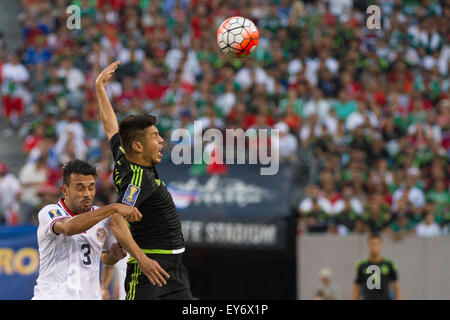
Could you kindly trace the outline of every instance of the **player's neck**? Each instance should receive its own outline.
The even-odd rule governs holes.
[[[380,253],[379,255],[371,256],[369,256],[369,260],[370,262],[374,262],[376,263],[381,262],[382,258],[382,256]]]
[[[125,156],[128,161],[134,164],[145,167],[149,167],[153,166],[153,163],[148,162],[143,159],[140,155],[132,154],[126,154]]]
[[[64,205],[66,208],[67,209],[68,209],[70,213],[76,215],[82,212],[77,212],[71,204],[70,201],[67,200],[67,198],[63,198],[62,201]]]

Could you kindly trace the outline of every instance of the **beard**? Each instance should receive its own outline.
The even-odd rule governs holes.
[[[89,211],[90,211],[91,207],[92,207],[93,201],[90,199],[84,199],[80,201],[75,207],[76,212],[74,213],[83,213]]]

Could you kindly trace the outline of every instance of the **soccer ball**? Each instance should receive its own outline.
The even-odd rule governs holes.
[[[243,58],[254,52],[258,44],[259,36],[258,30],[253,22],[247,18],[237,16],[233,16],[225,20],[220,26],[217,32],[217,42],[220,49],[226,54],[232,57],[239,58]]]

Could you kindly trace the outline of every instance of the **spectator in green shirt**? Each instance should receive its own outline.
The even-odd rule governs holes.
[[[369,203],[365,213],[363,214],[362,219],[365,225],[366,232],[379,232],[386,231],[386,229],[389,225],[391,221],[391,217],[389,213],[383,210],[382,209],[382,204],[378,201],[373,200],[369,202]]]
[[[393,221],[389,225],[389,229],[387,230],[391,235],[394,240],[402,240],[406,235],[415,233],[415,228],[416,224],[414,220],[411,218],[412,214],[408,207],[406,198],[402,198],[398,203],[398,209],[394,214]]]
[[[346,120],[349,115],[357,110],[357,105],[356,101],[352,100],[349,99],[348,93],[344,90],[340,90],[339,92],[338,99],[334,105],[334,107],[336,110],[338,118],[341,119]]]
[[[443,179],[439,179],[434,183],[434,187],[426,193],[426,200],[435,204],[436,206],[436,218],[443,217],[446,212],[449,212],[450,204],[450,195],[449,191],[445,187],[445,183]]]

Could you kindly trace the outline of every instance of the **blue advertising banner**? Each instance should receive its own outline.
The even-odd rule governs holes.
[[[38,275],[39,267],[39,258],[37,240],[37,226],[22,226],[18,227],[0,227],[0,300],[24,300],[31,299],[33,295],[33,289]]]
[[[286,245],[286,218],[290,213],[290,200],[294,170],[291,165],[280,166],[279,171],[276,175],[261,175],[259,165],[229,165],[225,174],[218,175],[202,174],[195,174],[190,165],[175,165],[167,163],[157,166],[160,179],[167,187],[170,192],[181,217],[184,239],[189,244],[196,244],[204,246],[242,248],[269,249],[284,249]]]

